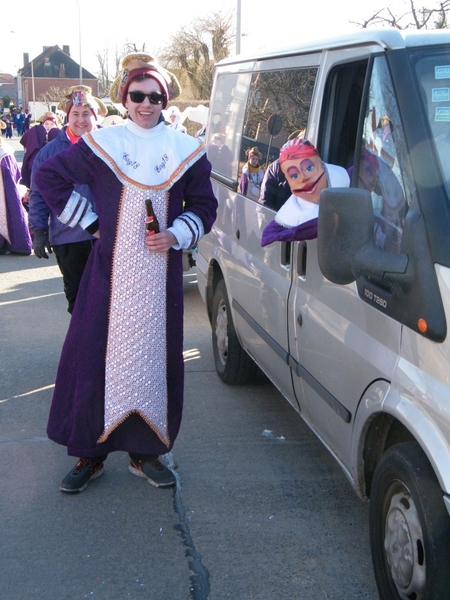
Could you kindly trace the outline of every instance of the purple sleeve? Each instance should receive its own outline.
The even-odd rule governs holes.
[[[77,144],[73,144],[70,148],[50,158],[41,164],[33,175],[33,181],[48,205],[58,216],[62,213],[73,190],[74,184],[88,184],[94,181],[96,172],[94,156],[82,139]]]
[[[7,155],[2,159],[2,166],[6,168],[14,184],[18,183],[20,179],[20,171],[17,163],[15,158],[11,156]]]
[[[316,218],[295,227],[287,228],[280,225],[274,220],[269,223],[262,232],[261,246],[264,247],[276,241],[287,242],[299,241],[313,239],[317,237],[317,227],[318,219]]]
[[[199,217],[202,221],[205,233],[209,232],[215,220],[218,203],[213,193],[212,187],[210,179],[211,165],[204,154],[199,160],[194,163],[186,173],[187,177],[186,186],[184,191],[185,211],[190,211]]]
[[[248,178],[245,173],[242,173],[239,185],[239,190],[241,194],[246,195],[248,186]]]

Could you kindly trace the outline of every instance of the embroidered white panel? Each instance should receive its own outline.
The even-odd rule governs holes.
[[[165,444],[169,445],[167,421],[166,349],[166,299],[167,253],[150,252],[145,245],[146,230],[145,225],[145,199],[150,197],[161,228],[166,228],[166,193],[145,191],[135,188],[126,187],[122,198],[113,263],[111,299],[106,360],[105,405],[105,415],[104,432],[99,441],[104,441],[112,431],[133,412],[138,412]]]

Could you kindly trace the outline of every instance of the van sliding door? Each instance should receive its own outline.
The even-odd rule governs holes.
[[[401,325],[367,304],[359,296],[356,284],[338,286],[325,279],[319,269],[317,253],[317,240],[307,242],[307,258],[304,276],[296,279],[294,283],[289,324],[291,348],[297,374],[294,384],[299,402],[306,419],[319,436],[345,464],[351,465],[353,420],[363,393],[377,379],[391,380],[400,347]],[[328,55],[330,67],[324,92],[318,146],[325,162],[342,166],[352,173],[354,160],[363,145],[370,144],[376,147],[375,133],[377,122],[372,128],[372,115],[367,112],[368,99],[372,94],[377,117],[385,117],[388,106],[392,118],[396,101],[386,73],[371,67],[370,50],[359,49],[361,58],[342,65],[342,54],[338,52]],[[380,238],[389,231],[392,235],[389,243],[398,244],[397,228],[382,225],[379,230]],[[392,152],[388,139],[384,146],[385,153]],[[382,101],[383,93],[387,94],[387,104]]]

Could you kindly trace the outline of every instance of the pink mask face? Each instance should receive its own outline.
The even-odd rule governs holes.
[[[322,162],[319,156],[312,156],[303,158],[284,161],[281,165],[281,169],[284,174],[289,185],[292,193],[296,196],[314,203],[319,203],[320,195],[321,191],[326,188],[328,184],[324,167]]]

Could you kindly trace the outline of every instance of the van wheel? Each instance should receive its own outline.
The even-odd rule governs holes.
[[[444,504],[443,493],[427,458],[417,443],[407,442],[393,446],[385,452],[376,468],[372,484],[369,507],[371,548],[376,581],[381,600],[441,600],[450,598],[450,519]]]
[[[253,380],[259,372],[259,369],[251,358],[242,347],[239,342],[237,337],[232,319],[226,288],[224,281],[220,280],[216,287],[213,300],[212,315],[212,339],[215,364],[217,372],[223,382],[232,385],[247,383]]]

